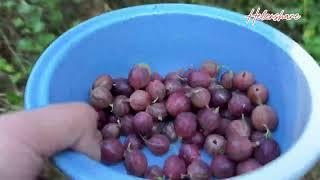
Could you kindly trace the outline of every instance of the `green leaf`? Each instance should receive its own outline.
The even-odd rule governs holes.
[[[22,73],[20,72],[16,73],[12,75],[9,75],[11,80],[14,84],[18,83],[23,77]]]
[[[29,29],[34,33],[38,33],[43,31],[45,27],[45,25],[42,21],[40,16],[38,15],[31,15],[27,20],[26,24]]]
[[[73,20],[71,27],[73,27],[81,23],[81,20],[75,20],[74,22]]]
[[[33,11],[33,7],[24,1],[21,1],[20,4],[19,4],[17,9],[18,13],[23,14],[27,14],[32,12]]]
[[[311,40],[311,38],[315,36],[316,31],[314,30],[316,30],[314,26],[313,25],[309,25],[309,23],[304,30],[303,36],[303,40],[306,42],[309,42],[307,41]]]
[[[288,26],[290,29],[294,29],[296,26],[296,22],[294,21],[287,21]]]
[[[56,37],[54,34],[48,33],[42,33],[44,34],[40,34],[37,39],[37,41],[41,46],[45,47],[49,45]]]
[[[32,3],[41,3],[43,1],[41,0],[28,0]]]
[[[31,27],[33,32],[36,33],[42,32],[43,31],[45,27],[44,23],[39,20],[40,21],[35,21],[33,22]]]
[[[5,1],[2,5],[0,2],[0,8],[2,6],[7,9],[9,9],[13,8],[16,4],[16,2],[14,1],[8,0],[10,1]]]
[[[49,1],[45,1],[46,5],[46,7],[47,5],[49,9],[56,9],[60,3],[60,0],[51,0]]]
[[[49,16],[47,17],[51,23],[62,23],[63,21],[63,16],[61,12],[57,10],[52,12],[51,12]]]
[[[8,73],[13,73],[15,71],[13,66],[11,64],[7,63],[7,62],[4,58],[0,57],[0,71],[2,71]]]
[[[12,21],[12,22],[14,25],[14,26],[18,28],[23,26],[24,24],[23,20],[19,17],[18,18],[14,18]]]
[[[83,2],[83,0],[72,0],[74,3],[79,4]]]
[[[310,52],[311,55],[319,62],[320,62],[320,50],[319,52],[320,46],[320,37],[318,36],[319,37],[315,37],[306,42],[305,45],[304,45],[308,52]]]
[[[23,28],[21,31],[22,34],[30,34],[31,33],[30,29],[26,27],[27,28]]]
[[[21,95],[17,94],[14,92],[7,92],[6,94],[6,98],[10,104],[15,104],[15,105],[19,104],[19,105],[23,104],[23,97]]]
[[[30,39],[20,39],[18,42],[18,48],[22,50],[30,51],[31,50],[33,45],[34,45],[33,41]]]
[[[20,39],[18,42],[18,49],[19,49],[23,51],[38,53],[42,52],[42,51],[44,48],[45,47],[41,45],[36,41],[30,39],[24,38],[26,39]]]

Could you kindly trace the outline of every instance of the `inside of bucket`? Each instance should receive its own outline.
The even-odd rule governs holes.
[[[81,39],[71,46],[64,55],[59,57],[63,59],[58,66],[54,69],[48,85],[49,91],[49,102],[53,103],[79,100],[88,101],[89,88],[96,77],[101,74],[110,74],[115,77],[126,77],[129,70],[134,64],[142,62],[149,64],[153,71],[157,71],[163,74],[191,65],[198,67],[204,60],[212,59],[230,69],[235,71],[246,70],[253,72],[256,76],[257,81],[266,85],[270,93],[268,104],[276,111],[279,121],[278,128],[272,135],[280,144],[282,153],[285,153],[294,144],[301,134],[308,119],[311,100],[306,82],[301,72],[296,66],[288,54],[264,37],[245,28],[223,21],[201,16],[174,14],[143,16],[100,29]],[[157,164],[162,166],[167,155],[174,153],[178,153],[179,143],[173,145],[169,152],[165,155],[160,157],[152,155],[149,150],[145,149],[149,165]],[[109,168],[125,173],[124,166],[120,163]],[[203,151],[206,162],[210,162],[211,158]]]

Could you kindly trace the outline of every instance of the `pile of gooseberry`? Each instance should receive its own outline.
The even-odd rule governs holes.
[[[149,179],[184,179],[205,180],[214,177],[219,179],[231,177],[250,172],[270,162],[280,155],[280,149],[278,144],[271,134],[277,127],[278,121],[275,111],[267,104],[269,93],[266,86],[256,81],[254,73],[247,71],[234,72],[228,69],[221,73],[221,66],[211,60],[203,62],[199,69],[192,67],[169,73],[164,77],[157,72],[152,73],[150,67],[146,64],[136,64],[130,71],[127,78],[113,78],[109,75],[100,75],[94,82],[90,90],[90,102],[99,114],[98,127],[104,137],[101,146],[101,160],[107,165],[115,164],[123,161],[128,174]],[[178,153],[168,156],[163,165],[157,164],[150,165],[142,149],[146,146],[154,156],[162,156],[168,152],[171,144],[176,142],[180,140],[182,144]],[[200,155],[201,148],[212,157],[211,163],[207,164]],[[120,136],[125,136],[125,142],[120,141]]]

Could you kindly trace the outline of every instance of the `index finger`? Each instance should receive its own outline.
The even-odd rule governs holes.
[[[51,105],[47,107],[30,111],[24,111],[0,116],[0,132],[5,136],[10,136],[11,139],[15,139],[25,144],[30,147],[41,156],[48,157],[62,150],[69,148],[85,153],[91,158],[99,160],[100,156],[99,141],[102,139],[96,129],[97,127],[97,120],[98,116],[95,110],[87,104],[83,103],[70,103],[68,104],[61,104]]]

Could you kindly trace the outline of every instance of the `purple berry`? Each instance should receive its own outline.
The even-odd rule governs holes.
[[[193,136],[186,138],[183,139],[183,142],[187,144],[192,144],[196,145],[199,149],[203,148],[204,142],[205,142],[205,138],[203,134],[199,132],[196,132]]]
[[[157,121],[155,122],[154,120],[152,130],[152,134],[157,134],[161,133],[163,126],[162,128],[163,124]]]
[[[204,131],[204,135],[210,134],[212,132],[219,127],[219,126],[221,119],[221,118],[217,110],[211,109],[202,109],[204,110],[200,110],[197,115],[199,125]]]
[[[118,118],[115,116],[111,114],[110,114],[106,117],[108,118],[108,122],[111,123],[118,123]]]
[[[93,106],[99,109],[107,108],[112,102],[113,101],[113,97],[109,90],[104,87],[100,86],[99,86],[90,91],[90,101],[92,105]]]
[[[108,122],[109,124],[109,119],[108,119],[106,114],[103,110],[99,110],[98,112],[97,110],[99,118],[98,119],[98,129],[101,130]]]
[[[190,76],[192,72],[196,71],[193,67],[189,67],[187,70],[183,70],[182,74],[181,72],[183,78],[187,79],[185,80],[189,79]]]
[[[160,134],[154,134],[150,139],[146,140],[145,139],[145,143],[150,150],[154,155],[162,155],[168,152],[170,146],[170,142],[168,138],[164,135]]]
[[[236,172],[238,176],[239,175],[247,173],[252,171],[262,166],[260,165],[262,164],[260,164],[254,159],[251,158],[247,160],[239,163],[236,168]]]
[[[132,149],[134,150],[127,151],[125,155],[125,162],[124,160],[125,167],[128,173],[129,174],[141,177],[142,176],[143,176],[148,167],[148,163],[146,158],[142,151],[137,149]]]
[[[182,91],[183,93],[184,89],[184,88],[181,82],[177,80],[170,79],[165,81],[165,86],[166,92],[169,96],[170,95],[176,92],[180,92]]]
[[[258,105],[265,104],[268,98],[268,89],[262,84],[255,84],[251,86],[250,86],[248,90],[247,95],[253,104]]]
[[[152,165],[154,166],[149,166],[144,175],[145,180],[146,179],[153,180],[162,180],[164,175],[161,168],[157,165]]]
[[[170,179],[181,179],[181,176],[185,174],[186,172],[187,171],[185,162],[182,159],[175,155],[170,155],[165,161],[163,170],[166,177]]]
[[[226,89],[232,89],[233,87],[233,83],[234,73],[232,71],[228,71],[224,73],[223,74],[221,77],[221,82],[222,86]]]
[[[164,103],[162,102],[160,103],[156,103],[152,104],[147,107],[146,112],[148,113],[156,119],[160,121],[164,120],[168,115],[166,107]]]
[[[261,164],[264,165],[277,158],[280,154],[280,149],[278,143],[274,140],[269,138],[262,141],[260,141],[259,145],[255,148],[254,155],[255,159]]]
[[[131,134],[127,136],[124,144],[124,147],[126,150],[141,149],[143,148],[143,143],[135,134]]]
[[[142,111],[146,109],[148,105],[150,105],[152,100],[150,95],[146,91],[140,90],[136,90],[135,92],[131,94],[130,99],[130,106],[136,111]]]
[[[101,132],[104,139],[113,138],[118,138],[120,135],[120,129],[119,124],[115,123],[109,123],[105,125]]]
[[[114,79],[113,83],[112,94],[115,95],[124,95],[128,97],[132,94],[134,90],[133,89],[128,83],[128,80],[124,78],[116,78],[118,79]]]
[[[186,79],[182,77],[180,73],[178,72],[171,72],[167,74],[165,78],[165,82],[166,81],[170,80],[179,81],[183,83],[187,80]]]
[[[133,124],[133,116],[129,114],[127,115],[126,115],[120,118],[120,122],[121,124],[120,126],[121,134],[126,135],[132,134],[134,133]]]
[[[220,179],[221,178],[227,178],[232,177],[235,173],[235,163],[229,159],[227,158],[229,157],[222,155],[221,155],[214,157],[214,158],[211,163],[211,169],[212,173],[215,177]]]
[[[208,90],[211,92],[221,88],[225,88],[223,86],[219,84],[216,80],[212,79],[214,80],[211,80],[209,85]]]
[[[93,85],[93,89],[97,87],[101,87],[100,86],[105,88],[109,90],[111,90],[111,89],[113,85],[113,81],[111,76],[109,75],[102,75],[98,77],[97,78],[94,83]]]
[[[186,95],[187,93],[187,95],[192,93],[193,88],[187,84],[186,83],[183,87],[183,93],[184,91]]]
[[[201,65],[200,70],[202,72],[204,72],[208,74],[212,77],[216,77],[218,75],[219,71],[219,65],[213,61],[211,60],[205,62]]]
[[[275,113],[271,107],[267,105],[258,105],[252,112],[251,117],[252,123],[255,128],[256,129],[260,131],[265,131],[266,129],[267,128],[271,130],[274,130],[277,126],[278,122],[277,117]]]
[[[226,142],[225,138],[223,136],[216,134],[212,134],[208,136],[207,136],[204,144],[204,148],[208,154],[212,155],[216,155],[223,154],[225,152]]]
[[[228,105],[228,109],[232,114],[233,115],[239,117],[243,114],[247,114],[251,112],[252,108],[251,102],[250,101],[248,97],[241,93],[235,92],[233,94],[232,92],[232,97],[229,102]]]
[[[211,97],[210,92],[206,89],[202,87],[197,87],[193,89],[189,95],[193,106],[197,108],[204,108],[209,107],[210,97]]]
[[[149,65],[145,64],[136,64],[130,71],[128,77],[129,84],[135,89],[137,90],[146,87],[149,82],[151,78],[151,71]]]
[[[133,119],[133,127],[136,133],[139,135],[147,136],[152,134],[153,120],[151,116],[147,113],[142,111],[136,114]]]
[[[130,109],[129,98],[123,95],[118,95],[120,96],[116,96],[113,102],[113,106],[112,110],[113,114],[117,116],[118,117],[124,116],[125,115],[129,113],[130,111]]]
[[[151,81],[148,85],[147,84],[146,91],[149,93],[153,100],[161,101],[165,98],[166,94],[166,88],[164,84],[161,81],[157,80],[153,80],[155,81]]]
[[[166,106],[167,110],[170,115],[174,116],[174,117],[183,112],[186,112],[191,110],[191,102],[189,98],[182,92],[177,92],[172,94],[168,97],[168,98],[166,102]]]
[[[192,144],[182,144],[179,151],[179,157],[183,159],[186,163],[186,164],[190,164],[193,160],[201,158],[200,155],[200,151],[198,147],[196,145]]]
[[[233,137],[234,136],[241,136],[249,138],[250,137],[251,129],[250,125],[248,123],[245,119],[241,119],[239,120],[235,120],[231,122],[228,126],[226,130],[226,137],[229,138]]]
[[[210,84],[211,78],[209,74],[204,72],[198,71],[194,71],[196,72],[192,72],[189,77],[189,83],[191,87],[202,87],[207,88]]]
[[[176,133],[178,137],[186,138],[192,136],[196,133],[197,125],[196,115],[190,112],[181,112],[176,118],[174,122],[174,125]]]
[[[102,140],[101,149],[101,158],[102,162],[110,164],[120,162],[123,158],[124,151],[124,147],[118,139],[108,139],[103,141]]]
[[[211,104],[215,107],[225,107],[230,99],[231,99],[231,93],[227,90],[223,88],[218,88],[220,89],[217,89],[213,91],[211,91]]]
[[[221,119],[219,125],[219,126],[215,131],[216,133],[221,135],[225,135],[226,133],[227,128],[231,122],[231,121],[230,119],[222,118]]]
[[[220,114],[222,118],[224,118],[232,120],[234,120],[238,118],[233,115],[232,114],[228,109],[224,109],[220,111]]]
[[[248,138],[240,136],[235,136],[233,137],[228,139],[227,142],[226,149],[226,153],[229,158],[234,161],[243,161],[247,159],[251,156],[253,149],[252,145]]]
[[[153,72],[151,76],[151,81],[158,80],[160,81],[164,81],[164,78],[157,72]]]
[[[240,90],[240,91],[244,91],[248,89],[249,87],[255,83],[255,76],[250,72],[246,71],[242,71],[236,74],[235,75],[233,79],[233,83],[234,87]]]
[[[211,177],[211,173],[210,168],[204,161],[200,160],[195,160],[188,166],[187,171],[188,177],[193,180],[209,180]]]
[[[265,134],[259,131],[255,131],[253,132],[252,133],[250,139],[252,142],[257,142],[265,139],[266,138]]]
[[[173,122],[169,122],[165,124],[162,130],[162,133],[168,137],[171,142],[175,142],[177,140],[177,136],[175,131],[174,124]]]

